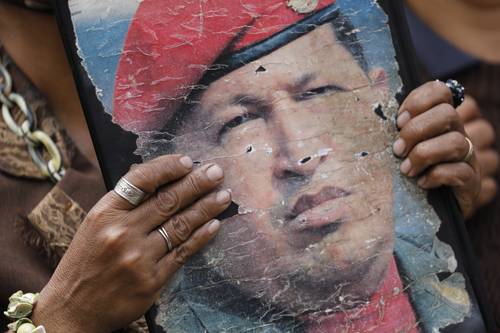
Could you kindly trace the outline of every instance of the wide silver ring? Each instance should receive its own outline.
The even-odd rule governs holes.
[[[160,227],[156,229],[158,232],[163,238],[167,246],[167,253],[171,251],[173,249],[173,245],[170,237],[167,232],[163,226]]]
[[[127,201],[133,205],[136,206],[140,204],[146,196],[146,193],[137,187],[132,184],[127,180],[123,176],[117,183],[114,189],[114,192]]]
[[[474,146],[470,139],[466,137],[465,136],[465,140],[467,141],[469,147],[468,150],[467,154],[464,156],[463,161],[469,164],[472,159],[474,154]]]

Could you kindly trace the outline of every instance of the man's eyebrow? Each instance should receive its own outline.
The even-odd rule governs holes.
[[[317,74],[309,73],[301,76],[300,78],[290,85],[292,91],[296,90],[300,90],[305,86],[312,81],[317,78]]]
[[[247,94],[238,94],[229,100],[228,105],[256,106],[266,106],[267,104],[264,99],[259,98],[259,97]],[[290,83],[290,90],[294,91],[295,90],[299,90],[305,86],[310,82],[317,78],[317,74],[309,73],[303,75],[294,82]]]
[[[259,107],[263,107],[267,105],[267,104],[264,99],[262,99],[256,96],[245,94],[239,94],[231,98],[229,103],[227,104],[230,105],[253,106]]]

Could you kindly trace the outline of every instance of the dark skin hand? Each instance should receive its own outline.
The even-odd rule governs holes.
[[[35,324],[43,324],[48,332],[54,333],[61,332],[109,332],[125,326],[142,315],[158,297],[161,289],[188,258],[208,243],[219,229],[219,221],[212,219],[227,208],[231,200],[229,191],[212,192],[223,180],[223,172],[217,165],[211,164],[192,170],[192,161],[188,158],[181,159],[181,155],[167,155],[134,167],[124,176],[127,180],[151,195],[136,208],[112,191],[105,195],[89,213],[49,282],[42,290],[32,318]],[[167,245],[156,229],[163,225],[172,239],[174,250],[167,254]]]
[[[465,217],[470,217],[474,211],[481,187],[481,167],[475,153],[469,163],[463,160],[470,148],[465,138],[466,133],[459,114],[452,105],[452,95],[449,88],[442,82],[434,81],[427,83],[412,91],[402,104],[398,112],[397,125],[400,129],[399,136],[394,145],[393,149],[395,154],[403,159],[400,169],[402,173],[409,177],[418,179],[418,185],[424,189],[431,189],[449,185],[453,190]]]
[[[466,133],[473,143],[476,150],[476,155],[481,167],[481,188],[475,209],[479,208],[491,202],[494,198],[497,192],[497,184],[494,177],[498,170],[499,164],[499,154],[493,147],[496,135],[493,127],[491,123],[482,118],[479,107],[472,97],[466,96],[464,103],[456,109],[462,122]]]

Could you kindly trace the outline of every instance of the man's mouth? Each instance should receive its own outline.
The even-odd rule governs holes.
[[[339,187],[328,186],[323,188],[315,194],[306,194],[299,197],[295,203],[287,216],[288,223],[287,227],[294,231],[306,231],[324,234],[330,233],[336,230],[340,223],[344,222],[346,212],[339,199],[349,196],[351,193]]]

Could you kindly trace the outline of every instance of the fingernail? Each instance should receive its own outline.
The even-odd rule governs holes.
[[[185,168],[189,169],[193,166],[193,162],[191,158],[187,156],[184,156],[180,158],[180,162]]]
[[[400,167],[400,171],[404,174],[408,174],[411,169],[411,163],[409,159],[407,157],[402,163]]]
[[[394,154],[398,156],[402,156],[405,150],[406,146],[406,145],[403,139],[399,138],[394,142],[393,146],[393,150]]]
[[[208,230],[210,234],[213,234],[218,231],[218,230],[220,226],[220,222],[217,220],[215,219],[211,221],[209,225]]]
[[[398,117],[396,121],[398,127],[401,128],[405,126],[411,119],[411,116],[409,112],[407,111],[403,111]]]
[[[223,176],[223,172],[222,170],[219,166],[214,164],[215,165],[212,165],[206,170],[206,174],[210,180],[215,181],[221,180]]]
[[[221,191],[219,191],[216,195],[216,200],[219,204],[223,204],[228,202],[230,199],[230,195],[229,191],[225,190]]]
[[[426,176],[422,176],[418,181],[417,184],[421,187],[423,187],[425,184],[427,180]]]

